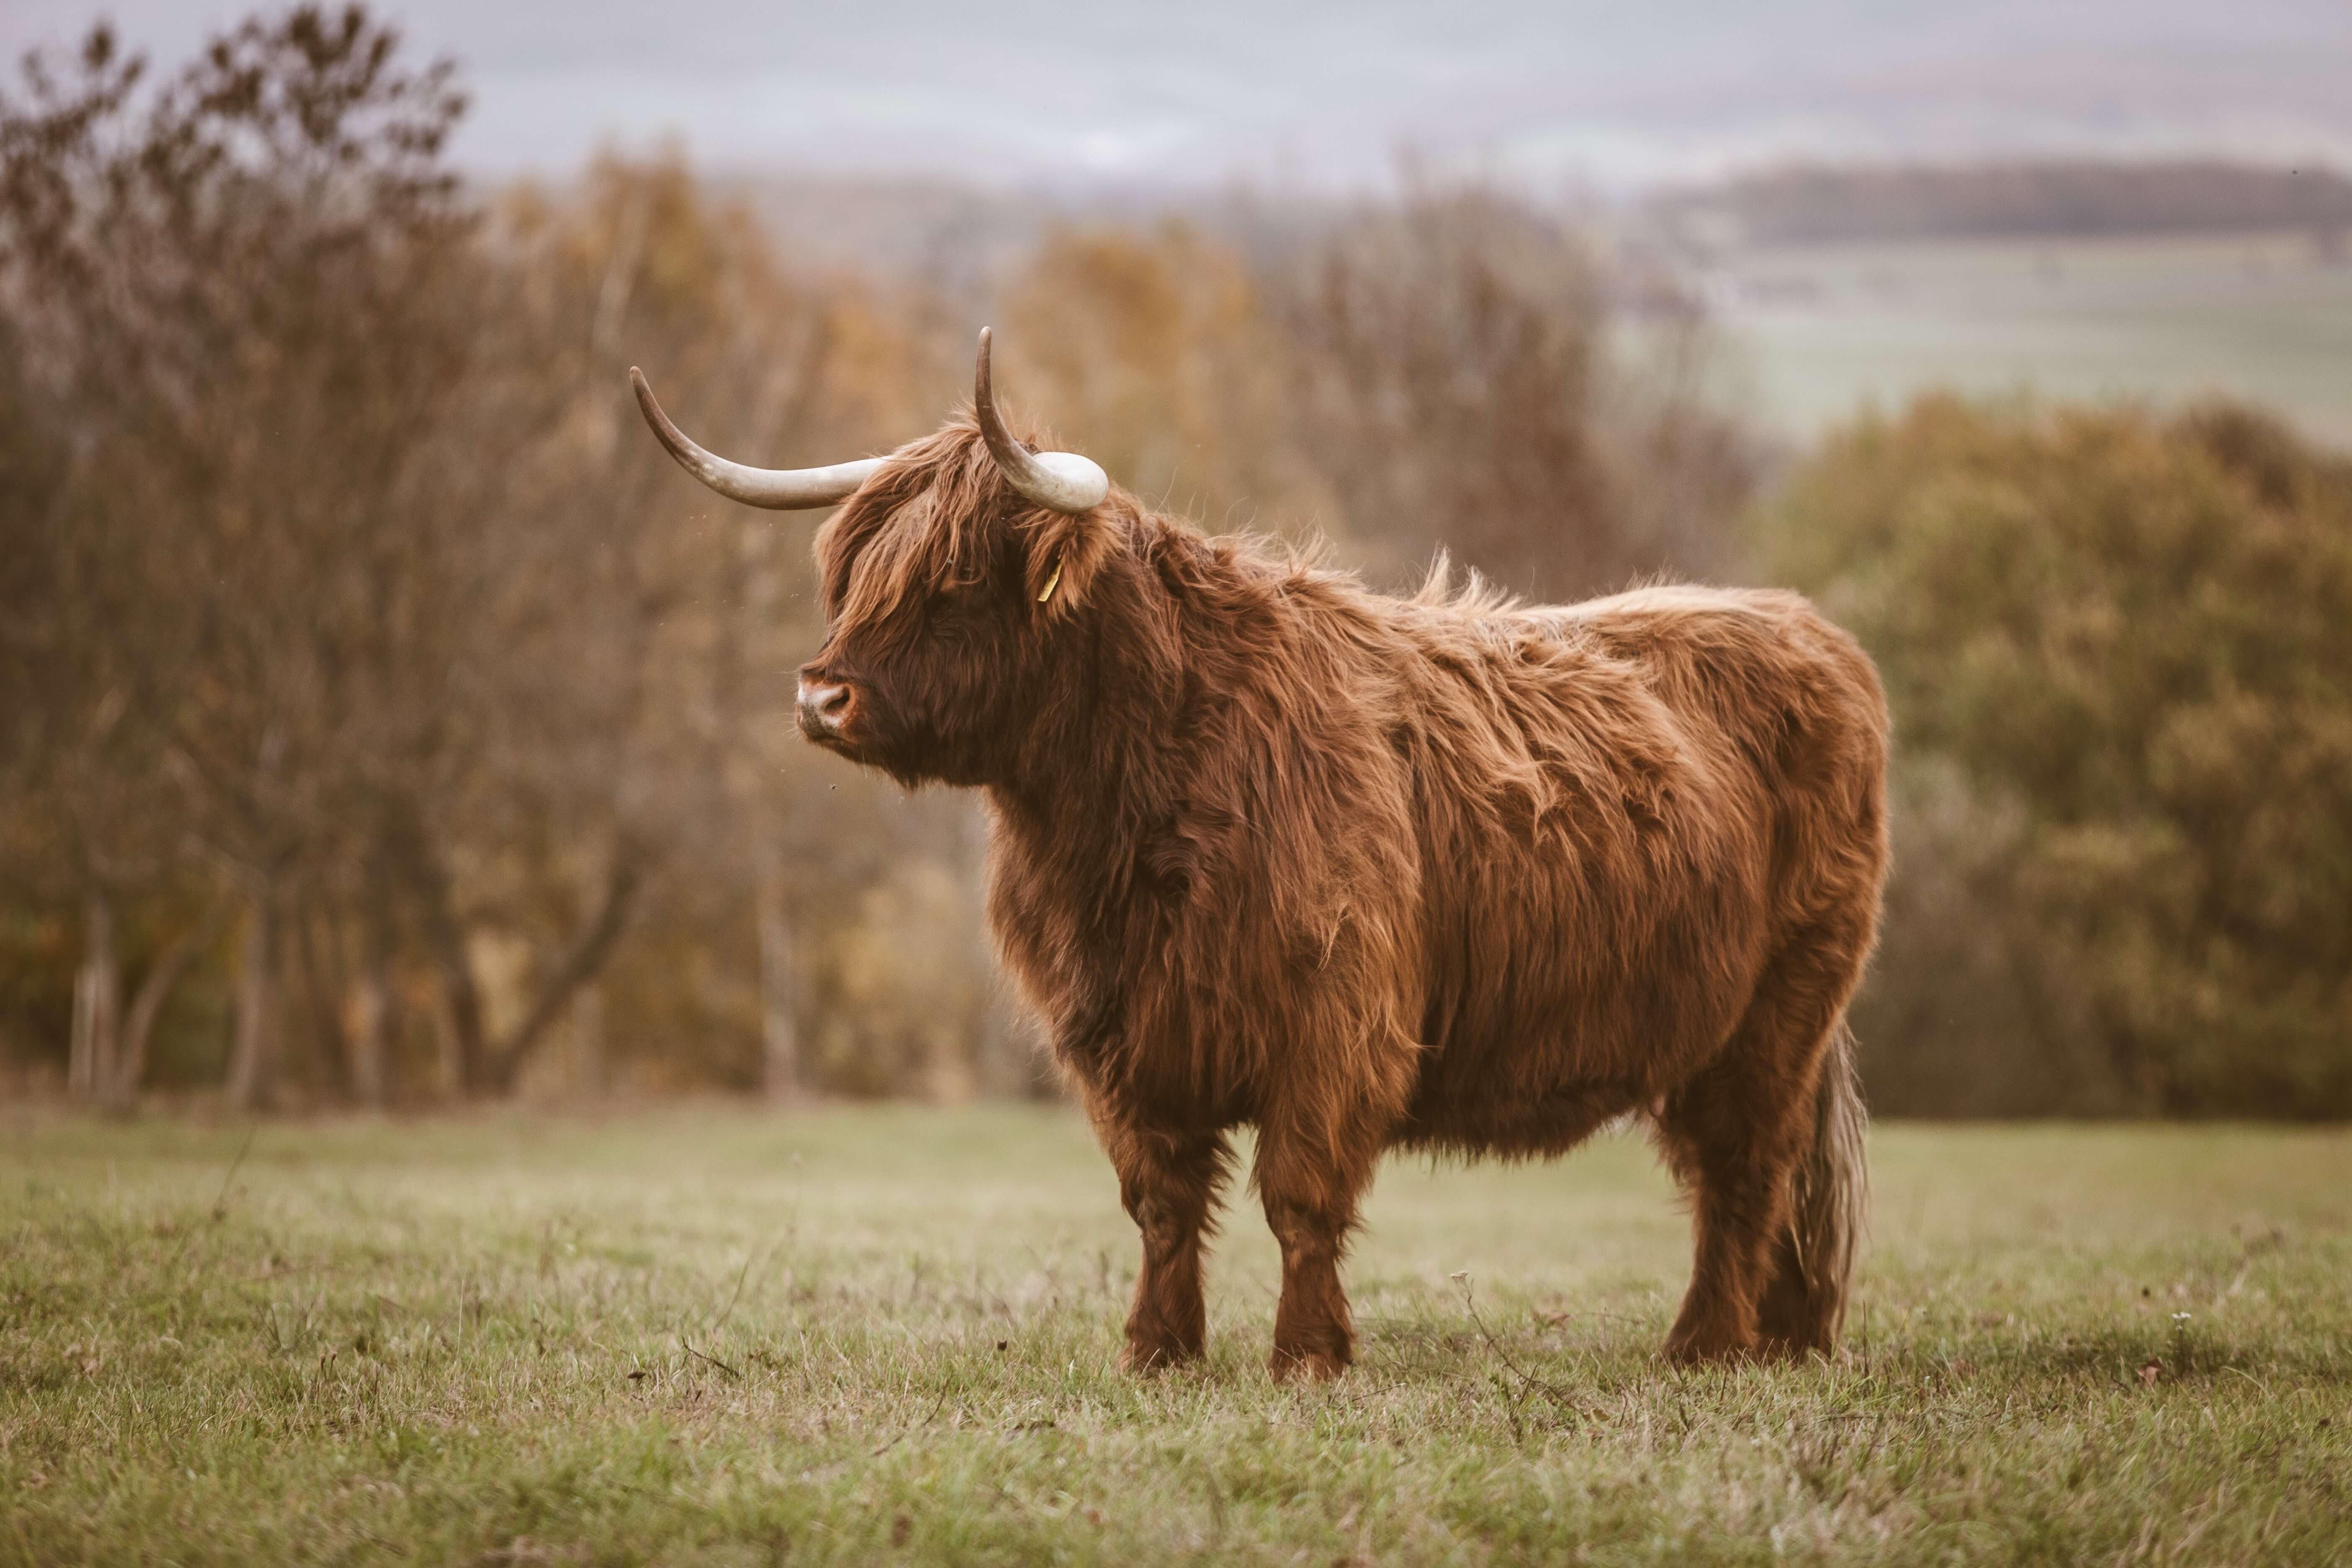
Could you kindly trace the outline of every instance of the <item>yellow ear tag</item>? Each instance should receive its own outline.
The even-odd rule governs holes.
[[[1063,570],[1064,559],[1058,558],[1050,578],[1037,597],[1037,602],[1042,604],[1050,600],[1057,586]]]

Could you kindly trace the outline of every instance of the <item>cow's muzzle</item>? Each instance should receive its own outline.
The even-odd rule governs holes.
[[[797,714],[799,726],[804,736],[813,741],[837,740],[852,711],[855,700],[852,688],[845,684],[801,679],[797,691]]]

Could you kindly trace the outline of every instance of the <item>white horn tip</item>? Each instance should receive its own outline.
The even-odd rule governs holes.
[[[1099,504],[1108,497],[1110,487],[1107,472],[1092,460],[1081,455],[1068,452],[1052,451],[1035,455],[1035,461],[1052,474],[1065,488],[1065,495],[1072,510],[1087,510]]]

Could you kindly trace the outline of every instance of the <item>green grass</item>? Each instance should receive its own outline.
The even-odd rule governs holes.
[[[0,1114],[0,1560],[11,1562],[2328,1562],[2352,1555],[2352,1137],[2330,1131],[1882,1127],[1874,1136],[1878,1213],[1846,1354],[1835,1363],[1675,1373],[1654,1360],[1688,1265],[1684,1223],[1643,1144],[1610,1138],[1559,1166],[1385,1171],[1351,1272],[1361,1363],[1332,1387],[1276,1386],[1265,1377],[1276,1264],[1254,1208],[1236,1208],[1212,1271],[1212,1355],[1202,1369],[1139,1382],[1113,1370],[1135,1247],[1106,1167],[1073,1115],[1036,1109],[836,1109],[791,1115],[703,1106],[606,1118],[509,1115],[291,1124],[240,1126]]]
[[[2321,249],[2307,234],[2025,239],[1770,247],[1731,253],[1712,279],[1748,384],[1733,389],[1753,414],[1788,436],[1805,439],[1871,401],[1892,410],[1931,385],[1998,395],[2029,388],[2059,398],[2143,397],[2168,403],[2216,392],[2275,405],[2318,440],[2352,447],[2352,258]]]

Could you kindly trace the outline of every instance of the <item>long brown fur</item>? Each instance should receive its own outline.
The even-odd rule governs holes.
[[[1866,655],[1793,594],[1655,586],[1571,606],[1523,607],[1475,583],[1398,600],[1266,546],[1203,536],[1118,492],[1082,517],[1034,509],[1005,486],[967,418],[898,451],[818,535],[829,634],[803,676],[852,693],[833,748],[902,779],[981,786],[993,814],[990,915],[997,937],[1110,1156],[1144,1245],[1125,1359],[1142,1369],[1199,1356],[1205,1333],[1199,1256],[1230,1165],[1229,1130],[1257,1128],[1254,1184],[1285,1259],[1272,1367],[1332,1376],[1350,1362],[1354,1337],[1338,1269],[1362,1196],[1384,1150],[1550,1157],[1629,1111],[1645,1116],[1693,1198],[1696,1266],[1666,1350],[1682,1361],[1829,1349],[1842,1316],[1860,1213],[1863,1119],[1842,1017],[1874,938],[1885,849],[1884,699]]]

